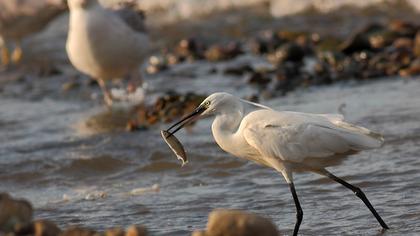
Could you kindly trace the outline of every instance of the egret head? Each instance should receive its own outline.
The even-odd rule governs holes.
[[[194,118],[201,116],[218,115],[216,114],[227,113],[230,111],[234,111],[240,108],[241,104],[240,100],[229,93],[219,92],[218,93],[214,93],[209,96],[190,114],[173,125],[167,130],[168,132],[173,128],[179,125],[174,131],[170,132],[170,136],[171,135],[178,131],[184,126],[194,120]]]
[[[199,106],[199,107],[203,107],[205,109],[202,113],[201,115],[203,116],[212,115],[223,113],[227,113],[230,111],[236,110],[240,105],[240,100],[234,96],[228,93],[222,92],[217,92],[219,93],[214,93],[207,97]]]

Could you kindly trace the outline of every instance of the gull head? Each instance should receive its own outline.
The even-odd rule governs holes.
[[[232,95],[228,93],[222,92],[218,92],[212,94],[205,99],[193,112],[182,119],[167,129],[169,133],[168,137],[175,133],[187,124],[190,123],[200,117],[207,116],[215,115],[237,111],[237,110],[242,108],[241,100]],[[169,130],[175,128],[172,132]],[[177,128],[174,127],[178,126]]]
[[[99,4],[97,0],[68,0],[68,5],[70,9],[86,9],[95,5]]]

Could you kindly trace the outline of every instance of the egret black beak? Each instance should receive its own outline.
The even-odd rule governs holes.
[[[194,117],[199,115],[203,113],[206,109],[204,106],[199,106],[199,107],[195,109],[192,113],[181,119],[181,120],[177,122],[167,129],[167,132],[169,132],[169,135],[166,137],[168,138],[179,130],[183,128],[184,126],[192,121]],[[179,125],[176,129],[171,132],[170,130],[176,127],[178,125]]]

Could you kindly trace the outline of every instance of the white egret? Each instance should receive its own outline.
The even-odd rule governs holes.
[[[358,151],[379,147],[383,144],[383,139],[381,135],[359,126],[353,125],[343,121],[343,116],[334,114],[316,114],[282,111],[276,111],[265,106],[240,99],[228,93],[214,93],[205,99],[194,112],[172,126],[168,130],[170,136],[176,132],[196,117],[214,115],[215,119],[212,125],[212,133],[218,145],[225,151],[235,156],[256,162],[262,165],[273,168],[282,174],[289,186],[297,209],[297,220],[295,224],[293,235],[297,235],[303,216],[303,212],[299,202],[293,181],[293,172],[311,171],[327,177],[339,183],[354,192],[364,203],[369,209],[383,228],[388,230],[388,227],[371,204],[361,189],[346,182],[325,169],[328,166],[339,163],[342,158]],[[253,111],[246,113],[246,107],[253,107]],[[177,126],[173,131],[169,131]]]

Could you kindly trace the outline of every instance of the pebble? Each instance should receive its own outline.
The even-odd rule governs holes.
[[[128,228],[127,228],[126,232],[126,236],[145,236],[147,235],[147,231],[145,227],[143,226],[132,225]]]
[[[218,210],[213,210],[209,215],[208,220],[207,227],[205,231],[197,231],[193,232],[192,236],[257,236],[278,236],[279,233],[276,227],[270,220],[266,218],[253,213],[243,212],[245,211],[220,209]]]

